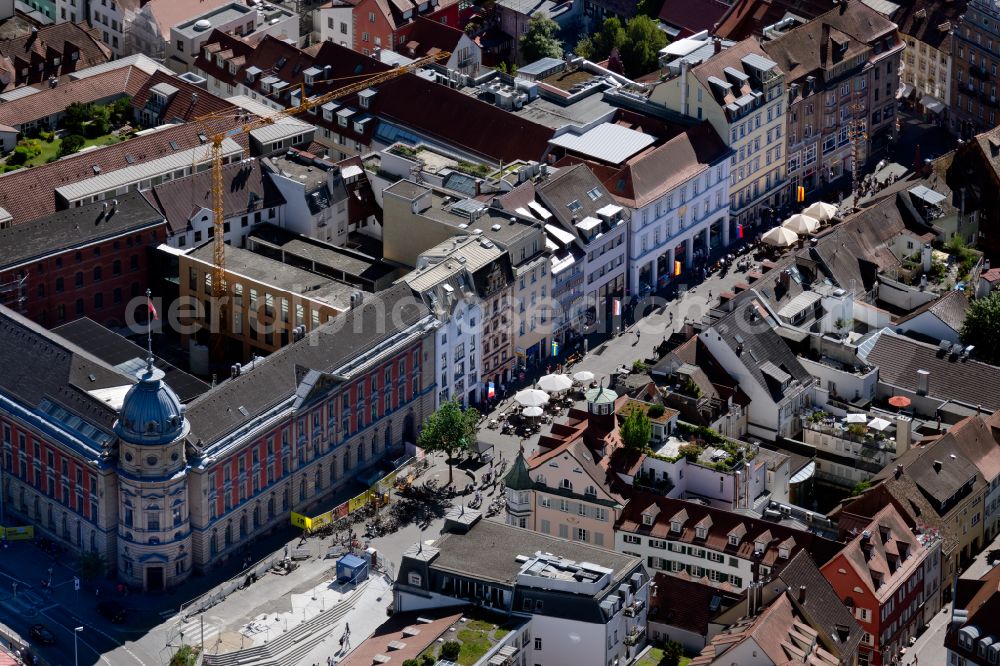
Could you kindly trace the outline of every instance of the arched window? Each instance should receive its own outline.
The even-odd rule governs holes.
[[[560,482],[560,489],[565,490],[572,492],[573,488],[572,482],[568,479],[562,479]]]

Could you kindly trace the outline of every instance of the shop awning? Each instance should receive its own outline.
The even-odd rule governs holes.
[[[936,114],[944,110],[944,103],[929,95],[924,95],[919,102],[921,106],[928,111]]]
[[[913,85],[904,82],[901,87],[897,90],[896,97],[897,99],[901,99],[909,97],[914,91]]]

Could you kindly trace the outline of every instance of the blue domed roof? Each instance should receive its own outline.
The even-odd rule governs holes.
[[[115,427],[116,433],[125,441],[137,444],[164,444],[175,440],[186,434],[188,427],[183,415],[183,408],[177,396],[169,386],[163,381],[164,373],[150,363],[136,373],[138,381],[126,394]]]

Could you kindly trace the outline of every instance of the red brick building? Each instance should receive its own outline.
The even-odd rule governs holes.
[[[43,326],[51,327],[85,316],[103,324],[120,326],[126,322],[126,308],[130,299],[143,293],[148,283],[147,266],[151,248],[166,240],[167,230],[163,217],[134,190],[116,199],[58,211],[39,219],[0,229],[0,245],[4,250],[0,266],[0,302]]]
[[[841,552],[820,568],[837,595],[851,611],[864,632],[859,650],[859,666],[894,663],[900,649],[908,646],[910,637],[915,636],[927,617],[924,606],[937,604],[940,597],[940,539],[930,534],[918,534],[893,504],[889,504],[869,520],[842,513],[840,527],[856,535]]]

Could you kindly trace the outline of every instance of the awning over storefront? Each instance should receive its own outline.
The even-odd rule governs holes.
[[[924,95],[920,101],[920,105],[929,112],[937,114],[944,110],[944,103],[929,95]]]
[[[896,97],[897,99],[901,99],[909,97],[914,91],[913,85],[904,82],[901,87],[897,90]]]

